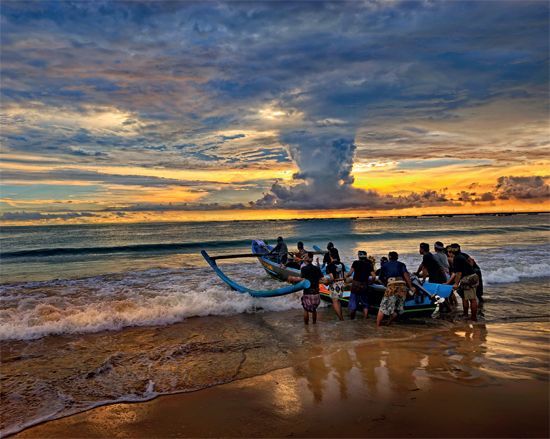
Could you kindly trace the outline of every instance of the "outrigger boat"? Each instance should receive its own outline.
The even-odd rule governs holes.
[[[268,253],[274,248],[260,240],[253,240],[252,245],[252,254],[225,255],[210,257],[206,251],[202,250],[201,253],[204,258],[220,278],[234,290],[243,293],[247,293],[255,297],[274,297],[293,293],[309,287],[309,281],[305,280],[298,283],[271,290],[254,290],[241,285],[231,279],[218,267],[215,260],[246,257],[256,257],[269,276],[281,281],[287,281],[289,276],[300,277],[300,270],[282,265],[277,262],[275,256]],[[452,292],[452,286],[426,282],[422,283],[417,279],[413,277],[413,284],[423,293],[420,300],[412,298],[406,300],[404,306],[405,314],[412,316],[431,315],[444,300],[449,297]],[[371,304],[369,312],[376,314],[385,291],[385,287],[380,284],[371,284],[370,288],[369,297]],[[321,300],[332,303],[331,292],[327,286],[320,283],[319,287]],[[339,300],[343,307],[348,307],[350,291],[343,291]],[[322,250],[314,245],[315,253],[324,254]]]

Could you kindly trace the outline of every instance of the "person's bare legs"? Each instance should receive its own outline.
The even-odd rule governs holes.
[[[304,320],[304,324],[309,324],[309,314],[305,309],[304,312],[303,316]]]
[[[471,320],[473,321],[477,321],[477,312],[478,306],[477,301],[476,299],[472,299],[470,300],[471,304]]]
[[[365,319],[369,318],[368,317],[368,307],[364,307],[363,310],[363,314]]]
[[[469,306],[469,300],[465,299],[463,299],[463,314],[466,318],[468,316]]]
[[[458,306],[458,302],[454,292],[453,291],[449,297],[449,301],[450,305],[454,307]]]
[[[380,327],[382,323],[384,317],[384,313],[381,311],[379,311],[377,315],[377,319],[376,322],[377,327]]]
[[[313,311],[312,314],[312,323],[315,324],[316,324],[317,318],[317,311]]]
[[[342,321],[344,320],[342,313],[341,306],[339,299],[332,299],[333,308],[339,320]]]

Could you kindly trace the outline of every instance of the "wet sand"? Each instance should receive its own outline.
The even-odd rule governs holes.
[[[462,324],[446,330],[423,334],[413,339],[381,338],[340,343],[339,349],[327,349],[326,343],[308,343],[292,356],[292,366],[190,393],[163,396],[148,402],[114,404],[36,426],[17,434],[18,438],[88,437],[335,437],[549,437],[549,322],[519,322],[500,324]],[[329,329],[320,324],[307,329],[314,336]]]

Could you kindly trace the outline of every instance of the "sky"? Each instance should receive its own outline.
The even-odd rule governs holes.
[[[550,2],[544,1],[311,1],[227,2],[2,1],[0,8],[0,139],[0,221],[4,224],[33,224],[364,216],[550,210],[549,27]]]

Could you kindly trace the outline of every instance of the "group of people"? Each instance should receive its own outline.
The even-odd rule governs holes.
[[[332,242],[328,243],[321,267],[319,259],[313,264],[315,253],[306,251],[302,242],[298,243],[296,252],[289,252],[283,238],[279,236],[277,245],[271,252],[283,266],[300,269],[300,277],[290,275],[289,282],[298,282],[305,279],[310,280],[310,288],[304,289],[301,301],[304,311],[304,323],[309,324],[310,313],[314,324],[317,318],[317,308],[320,303],[319,284],[327,285],[330,291],[333,307],[339,320],[343,320],[340,299],[345,288],[350,288],[348,307],[350,319],[355,319],[357,310],[361,308],[365,318],[367,319],[372,286],[376,283],[385,287],[384,295],[380,303],[377,319],[377,326],[381,325],[386,316],[389,324],[400,314],[404,313],[404,304],[408,297],[422,302],[422,293],[414,286],[409,272],[405,264],[399,260],[398,252],[393,251],[380,259],[380,269],[375,271],[375,258],[367,256],[367,251],[360,250],[348,272],[340,259],[339,253]],[[483,287],[480,269],[475,260],[462,251],[459,244],[452,244],[446,247],[438,240],[434,245],[435,252],[431,253],[429,243],[420,243],[419,252],[422,256],[422,261],[414,274],[417,278],[433,283],[453,285],[453,289],[462,299],[464,316],[477,320],[478,303],[483,301]],[[457,301],[452,293],[449,299],[449,306],[457,306]],[[320,269],[325,267],[325,275]]]

